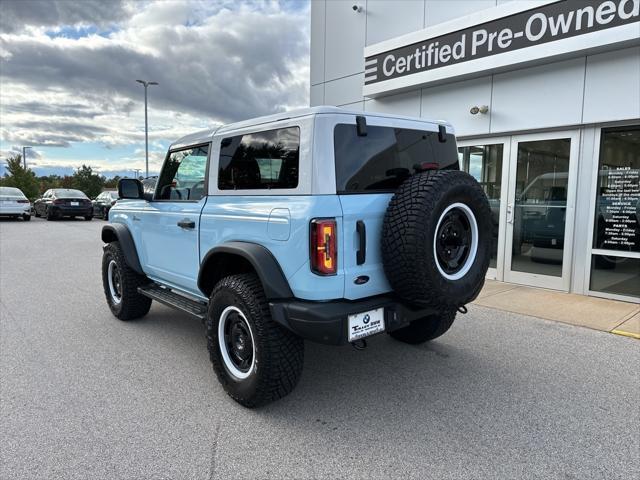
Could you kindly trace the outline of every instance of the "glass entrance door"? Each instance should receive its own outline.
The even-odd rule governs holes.
[[[546,134],[512,136],[509,166],[508,197],[506,209],[505,256],[504,281],[569,291],[571,254],[573,239],[573,226],[578,146],[578,132],[555,132]]]
[[[503,276],[504,238],[505,208],[507,197],[507,179],[510,144],[510,137],[495,137],[484,140],[465,140],[458,142],[460,168],[474,177],[481,185],[487,196],[491,210],[492,220],[492,241],[490,263],[487,278],[502,280]]]

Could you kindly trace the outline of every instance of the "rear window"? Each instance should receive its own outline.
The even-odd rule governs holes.
[[[78,198],[85,199],[89,198],[81,191],[72,189],[54,189],[54,195],[58,198]]]
[[[410,176],[423,168],[425,163],[436,163],[439,169],[459,169],[455,137],[449,133],[444,143],[439,142],[437,132],[378,126],[367,126],[367,136],[357,136],[356,124],[337,124],[334,130],[334,137],[336,184],[338,193],[352,193],[393,192]]]
[[[220,190],[253,189],[289,189],[296,188],[298,184],[298,178],[300,131],[298,127],[285,128],[253,133],[226,138],[222,140],[219,166],[218,185]]]
[[[21,198],[26,198],[23,193],[22,191],[17,188],[13,187],[0,187],[0,196],[7,196]]]

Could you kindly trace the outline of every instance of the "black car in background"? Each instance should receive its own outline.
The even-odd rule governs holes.
[[[39,198],[33,204],[34,213],[36,217],[44,217],[48,220],[58,219],[64,217],[84,217],[86,221],[93,219],[93,206],[91,200],[83,192],[73,189],[49,189]]]
[[[93,215],[104,219],[108,221],[108,214],[111,207],[115,204],[118,199],[118,191],[104,191],[93,200]]]

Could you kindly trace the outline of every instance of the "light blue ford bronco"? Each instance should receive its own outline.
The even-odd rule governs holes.
[[[124,321],[146,316],[153,300],[200,318],[205,323],[209,354],[219,380],[231,397],[246,407],[257,407],[289,394],[297,383],[302,371],[304,339],[334,345],[352,344],[362,349],[368,336],[386,332],[399,341],[415,344],[433,339],[448,331],[458,311],[479,294],[489,264],[491,236],[491,211],[482,187],[469,175],[460,171],[454,130],[448,123],[327,107],[318,107],[245,121],[189,135],[171,145],[152,193],[136,179],[121,179],[118,188],[120,200],[109,211],[109,223],[101,230],[104,247],[102,274],[106,300],[114,316]]]

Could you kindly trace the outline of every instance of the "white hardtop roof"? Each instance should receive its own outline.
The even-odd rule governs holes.
[[[393,118],[448,126],[452,128],[451,124],[442,120],[435,120],[405,116],[393,114],[354,110],[350,110],[332,106],[318,106],[292,110],[260,117],[254,118],[220,126],[216,128],[203,130],[184,136],[172,144],[169,149],[209,142],[215,134],[222,134],[243,128],[289,119],[324,114],[342,114],[363,115],[369,117],[376,117]]]

